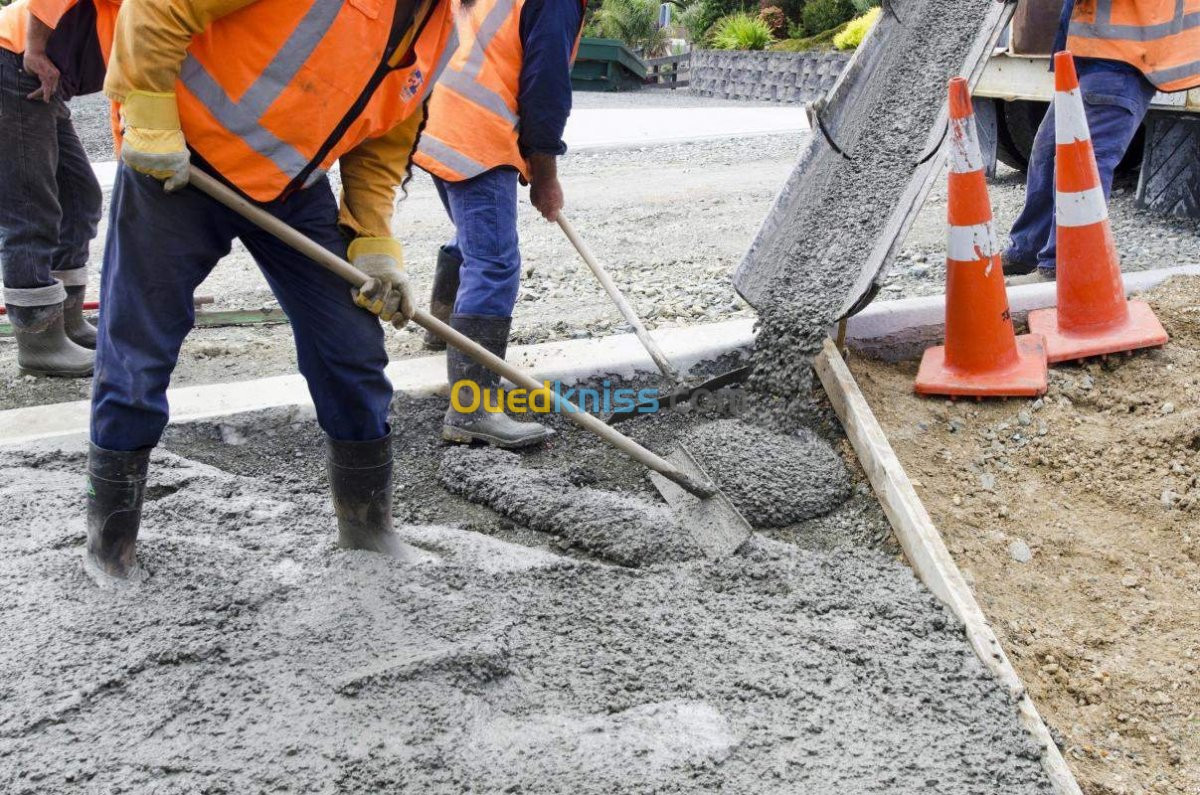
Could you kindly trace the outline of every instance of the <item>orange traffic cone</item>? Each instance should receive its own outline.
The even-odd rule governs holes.
[[[1043,334],[1050,363],[1166,344],[1169,337],[1149,306],[1141,301],[1126,301],[1119,264],[1072,56],[1068,51],[1055,54],[1056,200],[1057,245],[1057,308],[1031,312],[1028,322],[1031,332]]]
[[[914,387],[918,394],[961,396],[1035,396],[1047,391],[1047,361],[1040,336],[1032,335],[1016,337],[1009,310],[1000,256],[1001,250],[994,229],[982,158],[967,81],[956,77],[949,84],[950,134],[950,165],[948,203],[949,236],[947,262],[946,345],[925,351]]]

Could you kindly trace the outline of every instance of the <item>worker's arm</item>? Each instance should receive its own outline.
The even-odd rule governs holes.
[[[41,20],[31,9],[29,13],[28,28],[22,70],[39,78],[40,87],[26,96],[29,100],[40,100],[48,104],[57,92],[61,73],[47,54],[47,47],[54,28]]]
[[[563,192],[557,178],[557,158],[567,150],[562,137],[571,108],[571,58],[583,18],[582,4],[577,0],[527,0],[522,9],[520,31],[524,54],[518,89],[518,102],[520,113],[519,145],[530,166],[531,201],[544,217],[553,221],[564,204]]]
[[[124,0],[119,13],[105,87],[106,94],[121,107],[123,134],[121,157],[125,164],[137,171],[163,180],[168,192],[186,186],[190,157],[181,128],[174,88],[192,39],[216,20],[248,5],[255,0]]]
[[[404,269],[403,247],[393,236],[391,228],[396,190],[408,175],[424,113],[423,108],[383,136],[365,141],[340,159],[343,188],[339,224],[354,236],[348,255],[352,263],[371,277],[372,282],[353,293],[356,304],[401,327],[412,313],[412,295]]]
[[[172,93],[192,38],[218,19],[251,4],[254,0],[125,0],[118,15],[112,52],[104,91],[115,102],[124,104],[131,92]]]

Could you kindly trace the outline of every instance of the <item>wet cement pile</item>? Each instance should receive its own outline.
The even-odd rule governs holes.
[[[916,170],[945,99],[947,80],[958,74],[993,0],[912,0],[897,8],[904,25],[894,27],[880,65],[858,101],[848,108],[837,130],[838,144],[851,157],[825,156],[783,200],[787,209],[774,223],[774,232],[758,242],[757,263],[782,263],[765,300],[759,302],[760,324],[752,383],[757,390],[790,399],[808,388],[811,377],[810,363],[837,318],[866,260]]]
[[[893,558],[867,551],[812,552],[758,537],[744,556],[716,564],[698,560],[633,570],[574,559],[470,531],[436,525],[404,526],[404,537],[429,551],[433,560],[416,566],[333,548],[333,517],[319,483],[307,475],[311,429],[286,420],[273,427],[258,417],[263,442],[221,447],[231,468],[260,467],[262,476],[238,475],[172,454],[156,453],[140,553],[151,577],[136,591],[97,591],[80,573],[82,443],[0,452],[0,632],[0,791],[17,793],[110,792],[610,792],[614,791],[1013,794],[1051,792],[1013,710],[971,652],[953,618]],[[171,442],[217,462],[220,428]],[[410,481],[398,491],[398,506],[420,499]]]
[[[667,506],[636,497],[582,485],[567,472],[556,469],[523,468],[519,454],[486,448],[456,448],[446,451],[440,469],[440,481],[449,491],[473,502],[483,504],[523,526],[561,538],[565,548],[574,548],[625,566],[639,566],[697,558],[701,553],[686,531],[679,527],[672,512]]]
[[[790,434],[776,434],[733,419],[700,425],[683,436],[684,445],[706,466],[706,471],[752,525],[759,528],[783,527],[831,512],[850,497],[852,486],[846,464],[830,444],[808,429],[802,428]]]

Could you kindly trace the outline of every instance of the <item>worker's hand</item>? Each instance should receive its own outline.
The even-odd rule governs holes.
[[[40,87],[27,95],[27,100],[40,100],[46,103],[50,102],[57,92],[61,75],[58,69],[44,51],[35,51],[28,48],[24,55],[22,70],[28,74],[35,76],[40,81]]]
[[[554,222],[564,206],[564,193],[557,177],[557,156],[536,153],[529,158],[530,184],[530,201],[546,220]]]
[[[403,328],[414,313],[414,298],[408,278],[404,270],[402,245],[397,241],[387,237],[357,238],[350,245],[348,255],[351,263],[370,278],[361,288],[352,289],[351,294],[356,305],[375,314],[398,329]]]
[[[181,128],[175,94],[133,91],[126,97],[121,109],[123,134],[121,156],[124,163],[136,171],[164,181],[164,189],[170,193],[188,185],[190,154]]]

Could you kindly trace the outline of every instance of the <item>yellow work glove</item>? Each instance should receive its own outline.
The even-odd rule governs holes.
[[[172,192],[188,185],[190,156],[181,127],[175,93],[131,91],[126,97],[121,109],[123,136],[121,155],[125,164],[136,171],[164,181],[165,191]]]
[[[351,294],[356,305],[375,314],[398,329],[403,328],[413,313],[414,302],[410,283],[404,270],[403,249],[399,242],[389,237],[365,237],[355,239],[349,246],[348,256],[352,264],[368,276],[370,280],[359,288],[352,289]]]

